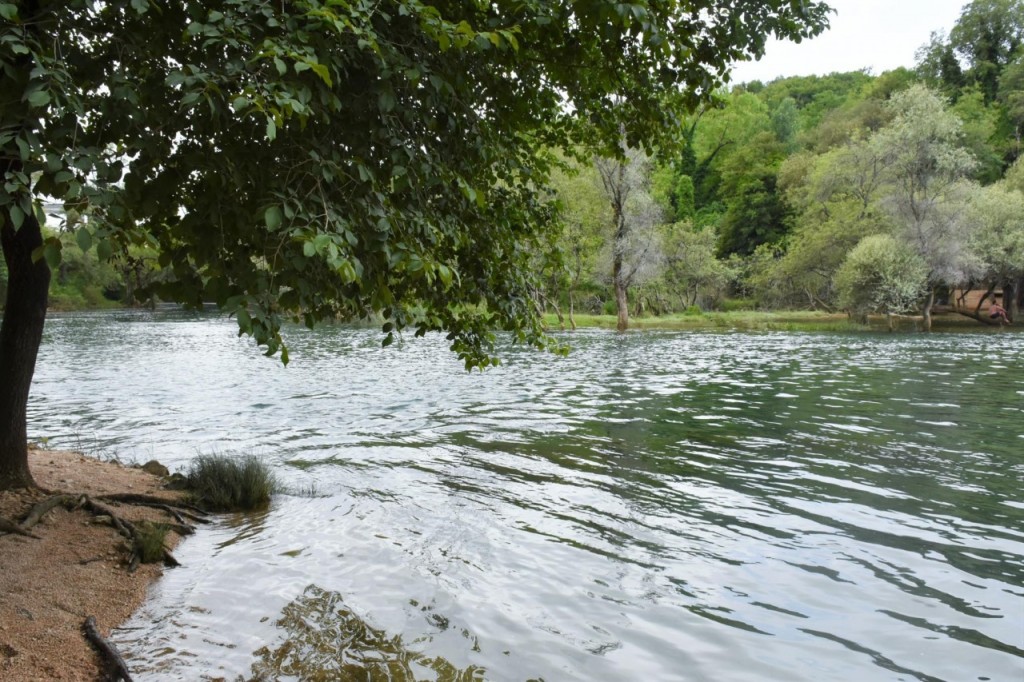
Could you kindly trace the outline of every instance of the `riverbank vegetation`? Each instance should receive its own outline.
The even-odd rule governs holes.
[[[581,148],[549,160],[555,167],[547,195],[553,209],[547,233],[529,249],[538,276],[531,287],[534,303],[551,315],[548,326],[605,325],[602,315],[616,315],[616,327],[637,326],[762,328],[785,325],[860,327],[856,321],[789,319],[799,310],[846,316],[863,323],[868,315],[920,315],[919,329],[929,329],[935,305],[987,322],[983,308],[968,304],[961,294],[974,288],[996,296],[1014,320],[1019,318],[1024,288],[1024,168],[1019,160],[1024,122],[1024,25],[1020,0],[978,0],[967,5],[950,35],[936,34],[919,51],[916,65],[878,75],[856,72],[748,83],[721,89],[678,124],[679,146],[623,146],[620,159],[589,155]],[[91,238],[55,214],[49,238],[60,244],[61,257],[50,286],[50,307],[57,310],[148,304],[161,283],[175,280],[173,269],[158,247],[133,245],[118,251],[91,248]],[[737,309],[787,312],[781,323],[728,314]]]
[[[255,455],[235,456],[219,454],[198,455],[191,462],[183,484],[190,499],[200,507],[215,511],[245,511],[264,508],[270,503],[271,496],[281,488],[269,465]]]

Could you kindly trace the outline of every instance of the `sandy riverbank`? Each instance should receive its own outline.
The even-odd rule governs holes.
[[[97,680],[100,660],[83,636],[80,628],[87,617],[94,615],[104,636],[133,613],[144,599],[148,586],[161,575],[163,568],[157,564],[142,565],[133,573],[127,572],[127,554],[122,538],[109,526],[96,523],[92,516],[81,510],[70,512],[58,506],[32,530],[41,540],[12,534],[0,534],[0,679],[12,682],[63,680],[86,681]],[[146,494],[172,499],[178,493],[162,490],[160,479],[139,469],[93,459],[73,452],[30,450],[30,468],[38,486],[50,492],[96,495],[122,493]],[[19,521],[34,504],[48,497],[47,492],[35,491],[0,492],[0,516]],[[146,518],[166,520],[158,510],[110,503],[117,515],[133,521]],[[168,541],[175,542],[178,536],[169,532]]]

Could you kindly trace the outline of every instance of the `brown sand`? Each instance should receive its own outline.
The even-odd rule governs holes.
[[[81,626],[89,615],[95,616],[102,634],[109,637],[110,629],[126,620],[143,601],[148,586],[161,575],[162,569],[158,564],[141,565],[133,574],[126,571],[127,552],[122,538],[109,526],[96,523],[91,515],[83,511],[70,512],[60,507],[50,511],[32,531],[42,539],[0,533],[0,678],[6,682],[65,680],[90,681],[98,679],[100,660],[82,634]],[[76,453],[30,449],[30,468],[38,486],[52,492],[89,494],[138,493],[173,499],[176,494],[162,489],[160,479],[139,469],[91,459]],[[49,496],[45,491],[0,491],[0,516],[19,522],[31,506]],[[146,518],[166,520],[158,510],[109,503],[119,516],[133,521]],[[174,543],[178,536],[169,532],[167,541]]]

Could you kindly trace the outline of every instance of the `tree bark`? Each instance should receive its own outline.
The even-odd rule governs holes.
[[[617,311],[617,331],[622,332],[627,331],[629,317],[627,291],[626,283],[623,281],[622,264],[622,260],[621,255],[616,254],[614,263],[613,274]]]
[[[44,326],[51,272],[42,257],[33,263],[32,252],[43,244],[40,225],[34,213],[27,215],[19,229],[15,230],[9,213],[5,213],[3,226],[0,230],[0,241],[8,273],[6,304],[0,329],[0,490],[35,486],[28,467],[26,412],[28,397]]]
[[[569,308],[568,315],[571,329],[574,331],[577,329],[577,324],[575,320],[574,313],[575,309],[574,300],[574,290],[571,286],[568,293],[569,298],[568,303]]]
[[[1018,277],[1004,285],[1003,294],[1003,305],[1007,312],[1007,316],[1011,322],[1017,322],[1020,312],[1020,302],[1024,287],[1024,279]]]
[[[928,292],[922,310],[923,331],[930,332],[932,328],[932,310],[935,299],[935,291],[932,287]]]
[[[617,197],[613,202],[613,213],[616,226],[613,260],[613,281],[615,293],[617,312],[617,332],[625,332],[628,328],[629,319],[628,302],[628,283],[625,269],[624,256],[625,242],[628,235],[628,227],[625,220],[624,211],[624,200]],[[624,171],[620,166],[620,176]]]

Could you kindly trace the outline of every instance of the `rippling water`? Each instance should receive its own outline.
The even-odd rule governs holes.
[[[575,351],[566,359],[509,347],[500,368],[467,375],[438,336],[383,349],[371,330],[343,328],[290,332],[291,366],[263,357],[223,319],[160,313],[67,315],[49,320],[30,407],[30,435],[50,443],[182,468],[196,452],[254,452],[267,458],[293,490],[314,488],[316,495],[283,495],[263,514],[231,517],[184,543],[176,553],[186,566],[168,571],[142,610],[114,635],[140,679],[565,680],[1008,680],[1024,679],[1024,334],[888,335],[580,332],[569,336]]]

